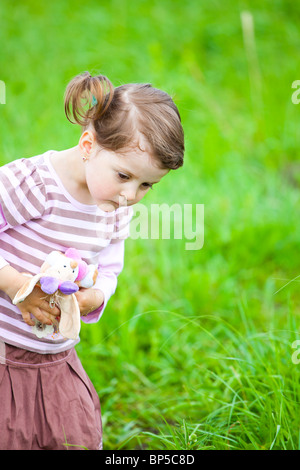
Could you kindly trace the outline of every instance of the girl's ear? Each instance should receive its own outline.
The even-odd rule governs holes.
[[[96,141],[94,133],[90,130],[85,130],[82,134],[79,140],[79,148],[82,156],[84,157],[88,157],[95,146]]]

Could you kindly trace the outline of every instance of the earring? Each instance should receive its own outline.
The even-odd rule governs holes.
[[[84,162],[88,159],[87,158],[86,156],[83,156],[82,159]]]

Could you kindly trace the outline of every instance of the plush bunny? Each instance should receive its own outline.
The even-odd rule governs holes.
[[[13,305],[21,302],[31,293],[37,283],[43,292],[52,295],[49,306],[57,304],[61,311],[59,326],[59,331],[64,338],[72,339],[76,339],[80,331],[80,312],[77,300],[74,293],[78,291],[80,287],[88,288],[94,286],[98,273],[96,265],[87,265],[81,258],[77,250],[73,248],[69,248],[65,253],[54,251],[49,254],[46,259],[41,268],[40,273],[34,276],[28,275],[30,278],[19,290],[13,300]]]

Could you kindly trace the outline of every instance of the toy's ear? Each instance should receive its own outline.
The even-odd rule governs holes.
[[[47,256],[44,262],[41,267],[40,272],[41,272],[45,273],[49,268],[55,266],[59,261],[63,253],[59,251],[51,251]]]
[[[75,340],[77,339],[80,331],[80,311],[77,300],[74,294],[66,296],[64,295],[59,298],[59,303],[61,314],[59,325],[59,333],[66,338]]]
[[[26,282],[23,285],[19,290],[15,296],[13,300],[13,304],[15,305],[20,302],[21,302],[31,293],[35,286],[39,281],[42,276],[42,274],[40,273],[32,277]]]

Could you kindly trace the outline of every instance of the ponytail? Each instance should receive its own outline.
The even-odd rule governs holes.
[[[76,123],[84,127],[88,125],[90,121],[96,121],[101,118],[109,106],[113,98],[114,92],[114,88],[108,78],[103,75],[92,77],[89,72],[85,72],[76,76],[71,80],[66,89],[64,101],[65,113],[68,120],[72,123]]]

